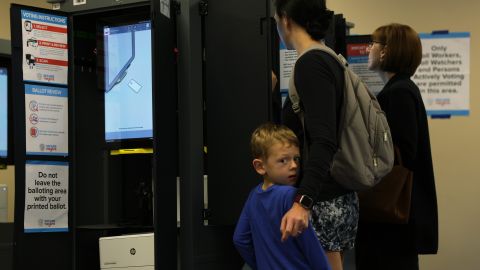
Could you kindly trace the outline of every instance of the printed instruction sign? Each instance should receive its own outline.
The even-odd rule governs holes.
[[[469,115],[470,67],[470,33],[464,32],[459,33],[439,34],[420,34],[422,44],[423,52],[422,62],[412,79],[419,87],[426,107],[427,113],[431,115]]]
[[[377,72],[368,69],[368,57],[369,53],[367,51],[368,43],[353,43],[351,44],[347,44],[347,51],[349,67],[361,78],[371,92],[376,95],[382,90],[385,84]]]
[[[67,24],[67,17],[25,10],[21,10],[22,21],[23,75],[23,81],[40,82],[65,85],[68,83],[68,47]]]
[[[160,10],[161,14],[170,19],[170,0],[160,0]]]
[[[26,155],[43,155],[68,156],[68,92],[67,88],[54,87],[29,84],[25,84],[25,99]]]
[[[280,87],[280,91],[282,98],[282,105],[288,95],[289,82],[291,77],[293,73],[294,68],[298,55],[296,50],[291,50],[287,49],[283,42],[280,42],[279,60],[280,64],[279,79]]]
[[[45,232],[64,232],[68,231],[68,188],[69,180],[68,176],[69,170],[68,162],[42,161],[27,161],[25,166],[25,201],[24,224],[24,230],[26,233]]]

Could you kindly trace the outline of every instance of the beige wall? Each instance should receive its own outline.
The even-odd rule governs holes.
[[[9,222],[13,222],[14,214],[14,193],[15,191],[14,186],[15,188],[14,181],[14,166],[8,166],[6,170],[0,170],[0,184],[6,184],[8,187],[8,200],[7,221]]]
[[[0,0],[0,39],[10,40],[10,4],[18,4],[46,8],[51,8],[51,4],[46,3],[46,0]]]
[[[360,1],[348,0],[327,0],[328,7],[338,13],[343,13],[347,20],[356,24],[352,34],[369,34],[378,26],[393,22],[408,24],[420,32],[428,33],[434,30],[466,31],[471,33],[471,64],[470,99],[471,115],[467,117],[457,117],[447,120],[433,120],[429,121],[438,199],[439,213],[440,247],[438,255],[421,257],[421,269],[434,270],[447,270],[456,269],[469,270],[480,269],[480,202],[480,175],[477,155],[480,155],[480,124],[480,116],[477,109],[480,102],[480,96],[476,90],[480,87],[480,79],[477,75],[480,71],[480,57],[478,48],[480,47],[480,26],[479,22],[480,2],[467,0],[447,1],[423,0],[364,0]]]
[[[20,0],[14,1],[4,0],[0,0],[0,39],[10,40],[10,4],[12,3],[46,8],[50,8],[52,6],[46,3],[46,1],[42,0]],[[8,184],[8,221],[13,223],[14,215],[14,166],[8,166],[6,170],[0,170],[0,184]]]

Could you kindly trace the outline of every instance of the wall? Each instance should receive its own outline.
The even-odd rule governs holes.
[[[360,1],[346,0],[331,0],[326,3],[336,13],[343,13],[347,20],[356,24],[351,34],[369,34],[381,25],[393,22],[408,24],[418,31],[428,33],[434,30],[466,31],[471,33],[471,64],[470,99],[471,115],[467,117],[457,117],[446,120],[429,120],[439,211],[440,246],[438,255],[420,256],[421,269],[429,270],[458,269],[470,270],[478,269],[480,264],[480,257],[477,253],[480,249],[480,234],[477,229],[480,225],[480,187],[477,160],[477,156],[480,152],[480,142],[477,141],[480,136],[480,116],[477,109],[480,102],[480,96],[476,90],[480,85],[480,79],[477,75],[480,71],[480,56],[477,49],[480,45],[480,24],[477,23],[480,9],[480,2],[467,0],[443,1],[425,0],[421,1],[407,0],[364,0]]]
[[[37,0],[20,0],[14,1],[4,0],[0,0],[0,39],[6,40],[10,40],[10,4],[14,3],[17,4],[46,8],[50,8],[52,6],[45,1]],[[14,217],[14,192],[15,194],[14,185],[14,166],[8,166],[6,170],[0,170],[0,184],[8,184],[8,221],[13,223]]]

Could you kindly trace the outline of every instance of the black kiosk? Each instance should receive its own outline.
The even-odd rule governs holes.
[[[11,6],[12,49],[15,137],[15,173],[16,191],[15,198],[14,269],[48,268],[53,269],[99,269],[98,237],[128,233],[155,232],[155,269],[173,269],[177,266],[176,178],[178,174],[176,62],[175,57],[175,13],[162,14],[159,1],[137,1],[137,3],[73,12],[54,11],[18,5]],[[60,164],[69,169],[64,181],[67,200],[60,207],[67,210],[65,216],[47,220],[41,216],[37,224],[31,224],[32,214],[26,210],[41,208],[42,204],[28,203],[31,187],[29,169],[32,164]],[[65,104],[61,105],[46,102],[57,90]],[[48,113],[66,109],[66,119],[45,117]],[[49,123],[57,123],[56,129],[66,128],[60,132],[49,130]],[[35,180],[34,184],[57,185],[60,181],[42,182]],[[32,105],[31,96],[35,96],[38,107]],[[55,135],[61,141],[69,145],[56,144]],[[35,189],[41,193],[50,189]],[[32,197],[41,200],[49,196]],[[64,226],[55,228],[62,221]],[[53,208],[44,204],[49,211]]]

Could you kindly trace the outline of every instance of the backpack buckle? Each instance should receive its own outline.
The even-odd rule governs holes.
[[[300,105],[299,103],[293,103],[292,106],[293,111],[297,114],[300,113],[301,110]]]

